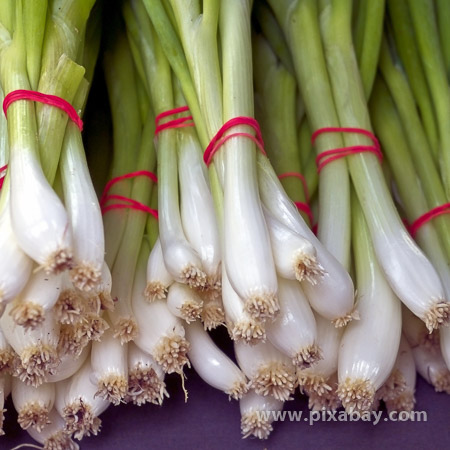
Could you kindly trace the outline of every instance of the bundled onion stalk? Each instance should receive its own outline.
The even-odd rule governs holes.
[[[8,109],[8,135],[10,154],[7,168],[10,175],[11,217],[14,233],[20,247],[48,273],[54,273],[71,268],[79,262],[74,260],[74,240],[69,216],[62,202],[51,186],[55,181],[69,117],[57,108],[27,100],[13,102]],[[1,84],[5,95],[19,89],[32,90],[61,97],[69,103],[74,101],[85,71],[80,60],[87,20],[93,5],[94,0],[73,0],[64,2],[54,1],[42,5],[26,2],[2,2],[3,32]],[[27,34],[35,32],[34,36]]]
[[[439,391],[449,392],[449,236],[447,216],[438,216],[415,232],[402,224],[397,208],[411,224],[431,208],[448,201],[448,151],[445,125],[447,90],[437,99],[437,86],[447,89],[437,48],[426,57],[426,39],[436,43],[436,30],[446,37],[442,22],[433,30],[434,15],[425,0],[398,3],[388,0],[391,23],[383,35],[384,1],[315,0],[241,1],[125,0],[115,12],[105,43],[104,69],[113,124],[112,166],[98,169],[104,193],[98,202],[85,158],[80,128],[55,107],[23,100],[10,103],[6,118],[0,118],[0,187],[0,316],[0,378],[0,411],[11,387],[21,426],[46,448],[78,448],[72,440],[100,432],[100,414],[112,403],[161,404],[167,393],[164,375],[182,372],[190,363],[204,381],[240,401],[242,435],[266,439],[285,401],[291,399],[297,385],[309,396],[309,409],[334,411],[342,404],[347,411],[367,412],[383,400],[389,411],[413,410],[416,370]],[[82,116],[99,44],[99,15],[93,0],[3,1],[0,10],[0,97],[20,87],[64,97]],[[372,124],[384,147],[385,167],[367,151],[315,168],[315,157],[324,158],[329,150],[370,144],[362,133],[316,132],[323,127],[356,127],[371,132]],[[208,330],[225,323],[234,346],[239,367],[215,345]],[[255,111],[265,140],[265,148],[253,118]],[[216,149],[202,162],[202,152],[212,144]],[[358,296],[348,273],[354,267]],[[257,27],[252,31],[250,16],[253,5]],[[408,44],[413,44],[411,60],[405,61]],[[449,46],[443,45],[450,68]],[[230,128],[216,135],[227,121]],[[158,185],[153,173],[158,162]],[[350,203],[352,183],[356,194]],[[317,237],[310,228],[318,224]]]
[[[321,100],[325,96],[337,106],[335,120],[322,121],[323,116],[317,119],[321,122],[312,128],[344,126],[372,131],[364,91],[370,92],[370,88],[363,86],[358,68],[351,35],[352,4],[348,1],[341,2],[332,0],[321,3],[319,28],[319,11],[315,2],[308,0],[295,1],[289,8],[290,1],[286,1],[271,4],[285,31],[296,65],[301,90],[315,85],[304,67],[313,68],[304,61],[318,64],[319,73],[325,74],[323,80],[328,88],[322,92]],[[363,208],[379,263],[397,296],[417,315],[426,322],[430,330],[439,327],[448,320],[448,304],[442,284],[436,271],[408,234],[396,210],[380,169],[379,163],[373,154],[362,153],[348,158],[352,180]],[[369,142],[367,137],[359,133],[342,133],[345,147],[366,146]],[[304,96],[308,114],[322,114],[316,105],[319,92],[313,97],[305,91]],[[326,132],[317,137],[317,145],[338,134]],[[343,148],[343,145],[333,145],[325,149]],[[333,161],[333,167],[339,161]]]
[[[398,352],[401,334],[401,304],[387,282],[381,269],[377,262],[365,220],[356,197],[352,203],[353,223],[354,249],[358,295],[358,306],[361,316],[360,320],[349,324],[342,337],[339,350],[338,374],[339,382],[338,395],[347,411],[371,411],[375,397],[375,393],[387,379],[393,368]]]
[[[133,67],[132,55],[126,38],[122,32],[110,37],[111,41],[105,60],[105,71],[111,107],[113,112],[114,144],[115,148],[111,174],[112,178],[103,195],[102,204],[105,220],[106,249],[111,252],[108,256],[112,277],[112,297],[117,299],[114,310],[108,312],[113,328],[115,336],[125,343],[135,339],[138,333],[138,327],[131,305],[134,276],[142,238],[144,234],[148,213],[144,209],[149,204],[154,181],[151,177],[144,175],[153,172],[156,164],[153,142],[154,126],[154,114],[149,106],[145,89]],[[130,128],[126,129],[120,117],[117,117],[118,111],[126,110],[134,115],[136,109],[141,111],[140,117],[136,117],[134,122],[129,124]],[[114,106],[119,97],[123,102],[116,112]],[[128,174],[140,173],[142,174],[128,179]],[[130,86],[134,87],[130,93]],[[136,204],[140,206],[132,208]]]
[[[201,145],[204,149],[223,124],[236,116],[253,116],[253,108],[250,48],[250,7],[249,3],[231,2],[207,6],[201,15],[200,7],[176,1],[169,2],[176,21],[177,30],[173,29],[160,1],[145,1],[144,3],[172,67],[179,80],[195,122]],[[258,196],[256,173],[256,159],[258,150],[251,139],[236,137],[224,143],[213,157],[213,162],[210,166],[210,179],[223,241],[223,261],[231,284],[243,301],[248,312],[256,318],[272,318],[278,311],[276,296],[276,278],[269,238]],[[219,62],[219,54],[216,37],[220,29],[220,38],[227,44],[222,46],[222,71]],[[248,127],[240,125],[234,129],[238,132],[249,132]],[[210,67],[208,71],[198,70],[206,64]],[[180,42],[175,36],[179,32]],[[239,45],[236,39],[239,35]]]

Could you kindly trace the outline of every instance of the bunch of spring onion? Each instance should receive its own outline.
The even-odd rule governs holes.
[[[67,382],[89,359],[91,341],[98,340],[108,325],[102,316],[102,309],[111,308],[111,275],[104,259],[103,225],[100,208],[87,165],[81,135],[81,125],[70,119],[67,113],[54,106],[25,99],[18,99],[10,104],[5,115],[0,118],[2,135],[1,139],[0,160],[7,167],[0,194],[0,245],[2,256],[0,272],[0,300],[2,312],[0,323],[2,395],[10,383],[14,403],[19,415],[19,424],[48,446],[54,445],[73,446],[69,433],[64,429],[63,410],[56,412],[58,384]],[[0,79],[2,98],[17,90],[33,91],[58,97],[72,105],[79,117],[83,114],[100,44],[100,9],[94,6],[94,0],[57,0],[35,2],[19,1],[3,1],[0,6],[1,53],[0,58]]]
[[[439,63],[422,60],[427,36],[433,42],[445,35],[445,25],[429,29],[417,20],[420,14],[432,14],[424,1],[401,7],[388,0],[389,26],[383,31],[387,18],[383,0],[361,0],[354,9],[351,0],[307,0],[257,1],[253,6],[255,29],[251,29],[251,1],[237,1],[125,0],[120,17],[114,16],[106,41],[104,68],[113,122],[113,156],[108,173],[102,175],[104,191],[100,201],[105,231],[106,262],[101,265],[101,289],[85,267],[60,274],[37,271],[8,305],[1,319],[0,388],[4,396],[11,390],[21,426],[48,449],[55,443],[72,449],[73,441],[100,432],[100,414],[112,403],[161,404],[166,394],[165,373],[179,373],[185,390],[183,368],[190,364],[207,383],[240,402],[242,435],[266,439],[272,430],[271,416],[261,416],[260,411],[280,411],[298,388],[309,397],[309,408],[319,410],[372,411],[383,401],[389,411],[412,411],[417,370],[438,391],[450,392],[449,326],[448,219],[442,215],[418,230],[415,243],[400,219],[399,210],[409,223],[446,199],[446,161],[443,116],[445,110],[433,93],[440,80],[427,73],[417,82],[414,69],[400,70],[405,53],[405,17],[420,48],[414,55],[416,66]],[[311,145],[311,134],[322,127],[356,127],[371,130],[373,125],[385,152],[383,167],[373,154],[363,153],[334,161],[317,174],[314,157],[330,149],[369,143],[362,134],[324,133]],[[228,131],[239,133],[220,145],[207,168],[201,154],[223,124],[236,116],[253,117],[254,112],[261,126],[267,157],[254,143],[254,129],[242,124]],[[70,171],[63,158],[78,131],[71,123],[65,129],[60,165],[61,178],[52,181],[70,215],[75,201],[66,193]],[[225,324],[234,345],[236,363],[215,344],[207,330]],[[40,315],[28,306],[25,319],[20,306],[46,286],[44,298],[56,301]],[[46,337],[38,356],[47,363],[44,372],[34,356],[34,343]],[[83,106],[87,87],[83,81],[72,103]],[[190,110],[165,116],[166,111],[187,105]],[[187,126],[163,128],[172,118]],[[5,143],[0,165],[10,161]],[[438,131],[429,114],[440,116]],[[416,103],[428,114],[416,115]],[[69,264],[59,257],[56,269]],[[151,175],[157,162],[158,183]],[[158,222],[148,208],[158,209]],[[317,237],[310,229],[318,225]]]

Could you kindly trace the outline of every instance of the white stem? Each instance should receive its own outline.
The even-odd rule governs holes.
[[[67,214],[63,204],[46,179],[38,161],[32,149],[16,148],[12,146],[11,151],[11,156],[9,168],[11,176],[11,213],[13,228],[18,242],[22,249],[26,253],[39,264],[43,266],[47,273],[58,272],[70,268],[72,264],[72,235]]]
[[[126,399],[127,402],[131,401],[138,406],[148,402],[161,405],[165,396],[169,397],[164,380],[165,373],[159,364],[155,361],[151,355],[143,351],[132,342],[128,344],[128,371],[129,375],[128,382],[128,393]]]
[[[182,325],[180,319],[171,314],[164,300],[156,300],[150,303],[146,299],[144,295],[144,291],[146,284],[146,278],[145,267],[138,267],[133,287],[132,300],[132,306],[137,323],[139,328],[139,332],[135,340],[136,345],[146,352],[151,354],[167,373],[177,372],[181,372],[183,367],[188,361],[186,355],[188,348],[188,342],[184,339],[185,331]]]
[[[186,335],[190,344],[190,348],[188,354],[190,360],[195,370],[203,380],[215,388],[224,392],[234,399],[239,399],[247,390],[247,381],[244,374],[229,357],[217,347],[208,334],[198,322],[186,325]]]
[[[316,341],[317,335],[315,319],[312,311],[299,283],[295,281],[279,278],[278,283],[278,294],[280,305],[280,311],[279,315],[273,322],[266,325],[266,331],[269,341],[292,359],[293,364],[301,368],[306,368],[313,364],[321,358],[321,352]]]
[[[445,392],[450,394],[450,372],[444,360],[439,347],[436,347],[433,352],[423,346],[417,346],[412,349],[415,363],[418,373],[430,384],[434,386],[436,392]]]
[[[228,331],[232,339],[237,341],[241,340],[248,343],[253,344],[262,341],[263,343],[266,339],[265,325],[261,322],[253,318],[245,309],[244,303],[232,287],[229,280],[223,265],[222,270],[222,299]]]
[[[174,282],[169,289],[167,297],[167,306],[170,312],[175,316],[186,321],[188,323],[192,322],[200,318],[203,306],[203,302],[199,294],[188,286],[177,282]]]
[[[312,284],[320,283],[323,275],[323,269],[317,262],[316,255],[316,251],[313,245],[305,238],[293,231],[275,218],[265,209],[265,217],[271,240],[274,259],[277,272],[281,277],[292,280],[296,279],[300,282],[304,280]]]
[[[300,387],[308,393],[314,391],[319,394],[332,390],[327,380],[337,371],[338,365],[338,355],[340,342],[343,332],[343,328],[337,328],[328,320],[315,313],[317,331],[317,344],[321,350],[322,359],[310,367],[297,371]]]
[[[241,342],[235,342],[234,347],[238,364],[251,382],[251,386],[258,395],[270,395],[281,401],[289,400],[295,388],[296,383],[295,376],[295,368],[289,358],[284,355],[268,342],[262,343],[258,343],[252,346]]]
[[[24,252],[19,245],[14,233],[11,221],[9,203],[9,187],[7,183],[10,179],[7,177],[3,186],[2,191],[7,197],[0,212],[0,247],[2,250],[2,256],[0,259],[0,305],[8,303],[18,295],[26,284],[31,272],[32,266],[32,261]]]
[[[275,414],[282,411],[284,404],[285,403],[270,396],[263,396],[256,394],[252,389],[240,399],[241,425],[241,431],[244,439],[245,438],[252,436],[262,439],[267,439],[273,430],[272,423],[275,418]]]
[[[18,422],[23,429],[27,429],[31,426],[35,427],[37,431],[40,431],[49,424],[49,413],[53,407],[55,399],[55,385],[52,383],[44,383],[37,387],[33,387],[26,384],[14,377],[12,381],[12,398],[14,406],[19,416]]]
[[[177,145],[173,130],[168,130],[158,136],[158,175],[159,179],[158,190],[159,225],[159,234],[165,266],[175,280],[195,288],[203,288],[206,284],[206,275],[203,270],[200,257],[186,238],[181,220],[179,205],[178,178],[178,168],[176,151]]]
[[[102,308],[106,310],[114,309],[114,305],[113,300],[111,295],[112,285],[112,276],[109,268],[105,260],[103,262],[101,270],[100,281],[94,286],[93,291],[99,296],[101,303]]]
[[[120,337],[122,344],[134,340],[139,332],[136,319],[133,312],[131,304],[135,267],[126,267],[127,262],[125,258],[121,258],[122,251],[120,250],[112,271],[112,287],[111,294],[112,298],[117,299],[112,310],[108,310],[108,316],[114,328],[114,336]]]
[[[400,303],[384,277],[378,264],[373,260],[366,273],[361,275],[361,281],[358,274],[358,308],[360,315],[360,320],[351,322],[347,327],[341,341],[339,353],[339,367],[338,371],[339,383],[339,395],[345,408],[351,410],[366,411],[370,409],[374,400],[375,391],[379,389],[391,373],[398,351],[401,333],[401,310]]]
[[[23,290],[14,302],[11,314],[14,320],[17,324],[31,329],[35,327],[44,320],[44,312],[51,309],[57,301],[61,291],[62,285],[62,274],[47,274],[42,270],[37,270],[31,276]]]
[[[220,286],[220,267],[221,257],[219,233],[212,195],[210,189],[205,166],[201,158],[201,149],[198,141],[190,131],[178,132],[178,158],[181,220],[186,237],[200,257],[203,268],[207,276],[207,288],[215,289]]]
[[[57,367],[54,373],[48,376],[46,381],[55,383],[67,379],[73,375],[79,370],[86,360],[90,353],[91,346],[87,344],[83,349],[80,355],[76,357],[68,353],[63,353],[60,357],[60,362]]]
[[[25,331],[22,327],[16,326],[10,315],[11,304],[7,306],[4,314],[0,319],[0,325],[9,343],[18,355],[20,360],[14,369],[16,374],[21,380],[33,385],[37,386],[43,383],[48,375],[54,373],[59,362],[59,358],[57,354],[57,349],[59,334],[59,325],[55,319],[53,311],[51,310],[45,312],[43,322],[38,325],[34,330]]]
[[[91,356],[91,362],[94,379],[96,380],[98,389],[97,395],[109,401],[115,405],[119,405],[127,393],[128,387],[128,379],[127,344],[121,344],[120,340],[114,337],[113,329],[109,328],[102,336],[100,340],[92,343]]]
[[[49,416],[50,425],[49,423],[43,430],[39,431],[32,427],[28,428],[27,431],[32,438],[44,446],[44,449],[54,449],[75,450],[79,450],[79,447],[65,431],[65,423],[63,419],[56,409],[51,409]]]
[[[223,198],[223,260],[231,285],[243,300],[249,313],[256,318],[274,318],[278,312],[277,289],[277,279],[269,235],[263,214],[258,186],[258,178],[256,161],[259,150],[251,139],[240,136],[236,136],[226,141],[218,152],[224,161]],[[219,36],[222,44],[223,122],[238,116],[254,117],[254,109],[252,68],[250,24],[251,5],[249,1],[230,0],[221,4],[219,15]],[[233,128],[233,132],[254,133],[250,127],[241,125]]]
[[[101,421],[98,416],[107,409],[110,403],[97,395],[97,386],[92,382],[93,372],[89,357],[77,373],[68,379],[60,382],[56,383],[56,397],[55,406],[58,412],[64,419],[66,424],[65,427],[66,432],[72,433],[76,439],[80,439],[85,436],[95,435],[99,432]]]
[[[172,276],[168,271],[165,265],[162,250],[160,239],[158,237],[150,253],[147,266],[147,285],[145,290],[145,294],[149,301],[165,298],[169,287],[174,281]]]
[[[94,189],[84,153],[81,133],[74,124],[68,123],[61,153],[60,168],[64,193],[64,199],[67,209],[73,237],[74,267],[71,272],[72,279],[76,287],[83,291],[89,292],[100,280],[105,248],[102,216],[96,193]]]
[[[286,226],[305,238],[313,245],[316,250],[318,262],[325,272],[319,283],[312,285],[306,281],[302,282],[303,289],[313,309],[328,320],[341,321],[343,325],[352,319],[352,313],[354,305],[354,292],[353,283],[347,271],[338,261],[322,244],[306,224],[295,206],[284,191],[280,182],[266,158],[261,155],[258,160],[258,175],[261,198],[265,206],[271,214]]]

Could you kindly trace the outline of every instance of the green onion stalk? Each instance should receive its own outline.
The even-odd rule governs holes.
[[[439,327],[449,320],[450,303],[446,302],[444,291],[437,272],[406,230],[399,216],[385,182],[379,161],[373,154],[359,154],[348,157],[351,176],[369,228],[379,263],[395,293],[413,312],[425,322],[430,331]],[[340,123],[344,126],[360,128],[372,131],[366,100],[352,44],[351,27],[352,5],[351,1],[337,1],[329,0],[322,11],[321,24],[327,65]],[[367,138],[357,134],[345,134],[344,141],[346,146],[367,145]]]
[[[55,107],[20,99],[11,104],[8,111],[7,132],[10,151],[8,177],[2,202],[11,200],[11,220],[8,232],[1,235],[8,236],[14,231],[14,239],[5,248],[11,249],[15,242],[16,248],[11,255],[13,259],[22,258],[25,270],[18,270],[17,275],[21,286],[26,281],[30,266],[21,255],[23,251],[48,273],[56,273],[73,267],[78,262],[74,259],[75,245],[67,211],[55,191],[58,183],[56,177],[68,121],[68,116]],[[86,24],[94,2],[87,0],[56,1],[48,2],[16,2],[4,1],[0,7],[2,48],[1,81],[3,92],[7,94],[17,89],[36,90],[61,97],[70,103],[74,102],[85,72],[80,56],[83,47]],[[0,295],[7,302],[11,293]],[[7,291],[7,286],[3,286],[0,290]]]
[[[429,87],[435,113],[439,136],[439,160],[442,178],[446,195],[448,201],[450,201],[450,129],[448,126],[448,118],[450,115],[450,93],[445,62],[442,52],[439,39],[439,35],[434,8],[434,3],[425,0],[409,1],[408,2],[419,53],[421,57],[426,79]]]
[[[353,30],[353,39],[355,46],[355,50],[361,75],[361,79],[367,98],[369,98],[372,89],[376,74],[385,14],[385,0],[359,0],[355,7],[357,13]]]
[[[432,153],[420,118],[415,107],[413,95],[401,70],[393,62],[386,40],[384,39],[380,61],[380,70],[394,100],[404,128],[407,132],[405,137],[411,153],[410,157],[413,162],[421,183],[428,205],[428,210],[437,207],[446,203],[446,197],[444,187],[439,174],[439,170],[432,157]],[[442,246],[450,259],[450,218],[447,214],[434,219],[434,224],[440,236]],[[420,216],[410,219],[413,221]],[[427,209],[421,213],[427,213]]]
[[[114,331],[114,337],[119,339],[123,344],[136,338],[139,331],[131,304],[133,284],[137,261],[147,221],[147,212],[133,209],[113,208],[105,212],[105,233],[107,248],[112,248],[115,253],[113,261],[110,262],[112,279],[112,297],[117,299],[114,310],[108,312]],[[140,170],[154,172],[156,164],[156,157],[153,145],[154,125],[153,112],[148,107],[146,117],[134,117],[140,111],[130,109],[130,115],[137,120],[130,125],[131,129],[124,131],[123,123],[118,122],[119,112],[115,118],[113,113],[114,147],[113,174],[121,175]],[[126,116],[125,107],[134,108],[138,106],[138,98],[137,87],[140,80],[134,69],[133,59],[124,33],[117,37],[116,45],[109,50],[108,61],[106,66],[106,78],[109,85],[111,108],[114,112],[116,102],[123,100],[120,109],[120,119]],[[154,182],[146,176],[139,176],[129,180],[121,180],[115,184],[115,189],[111,188],[108,194],[124,196],[144,205],[149,205]],[[129,151],[130,147],[126,142],[126,138],[134,138],[138,149],[135,154]],[[119,242],[108,247],[108,241],[119,237]],[[117,200],[112,200],[104,206],[117,204]],[[111,220],[114,216],[119,220],[115,223]],[[108,217],[111,228],[106,228]],[[136,80],[130,85],[129,80]]]
[[[8,111],[8,133],[10,153],[9,168],[11,180],[11,216],[13,227],[18,243],[24,251],[48,272],[58,272],[70,268],[72,263],[72,235],[67,229],[68,220],[63,204],[52,189],[50,184],[45,178],[45,170],[41,164],[39,153],[39,142],[36,138],[41,127],[36,125],[39,114],[36,114],[38,108],[31,101],[17,101],[12,103]],[[32,57],[27,53],[25,34],[28,24],[25,20],[36,20],[43,19],[38,15],[30,17],[24,13],[28,6],[20,1],[12,4],[3,2],[1,7],[6,15],[8,9],[11,14],[11,21],[2,24],[5,39],[9,32],[9,38],[2,47],[1,82],[5,95],[17,89],[31,89],[27,71],[27,56]],[[73,80],[69,80],[65,71],[69,65],[77,65],[66,58],[52,74],[61,77],[62,85],[66,84],[69,89],[76,90],[83,74],[83,69],[77,74],[76,69]],[[58,163],[61,142],[55,141],[55,172]],[[63,139],[67,116],[58,112],[59,116],[64,116],[62,134]],[[51,150],[52,142],[47,142]],[[26,205],[35,205],[32,209]],[[45,22],[39,25],[45,27]]]
[[[261,33],[265,38],[278,59],[286,70],[288,70],[290,74],[294,75],[294,68],[292,58],[286,39],[282,30],[269,6],[265,2],[257,1],[253,8],[253,14],[257,22],[257,25],[256,29],[261,28]]]
[[[24,287],[28,280],[32,269],[32,261],[20,247],[15,236],[10,214],[10,178],[9,174],[5,168],[0,175],[2,184],[0,192],[0,246],[2,250],[3,257],[0,262],[0,312],[3,312],[5,305],[14,299]],[[9,159],[9,152],[7,126],[6,118],[3,114],[0,118],[1,135],[0,140],[0,167],[4,167]],[[2,91],[1,100],[3,101],[4,96]]]
[[[409,127],[405,128],[399,112],[396,108],[394,101],[384,81],[380,77],[375,81],[374,93],[369,104],[373,126],[382,144],[385,155],[392,173],[400,200],[402,208],[405,213],[407,221],[411,223],[418,217],[427,212],[429,208],[424,191],[424,186],[418,176],[415,165],[411,159],[409,141],[407,134],[414,131]],[[417,232],[416,240],[432,262],[439,274],[446,293],[446,298],[450,298],[450,270],[448,266],[448,257],[440,239],[435,221],[424,224]]]
[[[281,196],[263,196],[266,206],[270,202],[275,215],[291,226],[298,232],[303,233],[314,245],[318,253],[317,259],[327,273],[316,286],[303,285],[306,294],[314,309],[323,316],[341,326],[345,324],[353,318],[354,296],[353,284],[347,271],[350,267],[350,184],[346,161],[342,159],[324,167],[320,173],[319,190],[318,241],[313,233],[300,229],[299,225],[293,217],[292,207],[286,203]],[[320,36],[317,6],[316,2],[303,0],[294,2],[286,1],[269,2],[286,36],[294,63],[297,79],[309,122],[312,130],[332,126],[340,126],[333,101]],[[343,140],[338,133],[325,133],[318,138],[315,145],[318,154],[331,149],[343,147]],[[266,176],[260,176],[260,184],[274,185],[278,182],[266,171]],[[340,217],[338,224],[334,217]]]
[[[442,50],[442,54],[446,68],[447,78],[450,78],[450,30],[448,26],[450,22],[450,4],[444,0],[436,0],[435,4],[435,8],[440,41],[441,48]]]
[[[203,14],[199,3],[187,6],[184,2],[172,1],[171,7],[178,32],[173,29],[169,18],[159,1],[144,1],[145,5],[174,71],[180,81],[184,95],[192,113],[202,147],[206,148],[209,142],[224,122],[236,116],[253,116],[252,76],[250,52],[250,4],[205,2]],[[211,185],[222,232],[225,269],[234,273],[229,275],[233,285],[243,299],[248,309],[256,316],[273,316],[278,309],[276,298],[276,279],[268,236],[257,194],[256,171],[256,148],[250,139],[235,138],[229,141],[216,154],[210,168]],[[217,37],[220,18],[221,37],[231,31],[228,27],[233,20],[233,30],[222,50],[222,73],[220,67]],[[249,132],[246,126],[238,126],[236,132]],[[243,32],[237,34],[235,26]],[[239,35],[239,43],[235,42]]]
[[[439,141],[438,134],[438,128],[436,118],[436,112],[433,105],[430,91],[424,71],[423,63],[418,48],[409,7],[407,2],[399,2],[395,0],[387,0],[387,9],[389,16],[392,33],[395,41],[395,47],[407,77],[421,116],[435,163],[438,162]]]
[[[104,54],[104,71],[110,106],[113,129],[113,157],[110,172],[110,179],[135,171],[135,163],[139,149],[141,128],[141,119],[139,109],[139,102],[136,90],[129,87],[137,85],[136,74],[133,68],[133,62],[126,38],[121,32],[117,37],[117,42],[111,44],[111,48],[106,48]],[[119,248],[129,212],[126,208],[108,211],[104,218],[104,225],[106,240],[106,252],[105,259],[109,267],[113,265]],[[108,193],[112,195],[119,195],[130,198],[132,181],[126,179],[113,185]]]
[[[261,35],[256,35],[253,40],[256,115],[260,123],[268,156],[278,176],[291,172],[302,175],[303,171],[300,156],[301,149],[298,144],[296,108],[297,104],[297,88],[295,78],[277,60],[266,40]],[[289,176],[280,180],[286,192],[293,201],[304,203],[308,200],[307,195],[307,188],[300,179],[294,176]],[[301,211],[304,220],[312,226],[311,220],[306,213]]]
[[[400,343],[402,323],[401,304],[388,283],[380,266],[377,261],[370,234],[355,194],[352,203],[353,246],[358,294],[358,306],[361,316],[360,320],[350,323],[345,330],[339,347],[338,378],[339,382],[338,393],[343,405],[347,412],[357,411],[361,413],[365,411],[371,411],[375,400],[375,393],[389,377],[395,363]]]
[[[176,281],[187,284],[194,289],[202,290],[206,288],[206,274],[200,257],[187,238],[180,208],[178,154],[179,136],[176,130],[167,129],[160,132],[155,138],[157,146],[158,158],[158,177],[159,183],[158,190],[159,236],[164,257],[165,265]],[[177,105],[173,87],[172,72],[154,31],[150,21],[146,15],[135,14],[136,19],[140,20],[139,24],[143,34],[141,46],[141,53],[147,82],[150,87],[150,96],[155,115],[171,110]]]

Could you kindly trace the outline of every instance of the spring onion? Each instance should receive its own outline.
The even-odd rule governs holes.
[[[251,346],[242,342],[235,342],[234,347],[238,364],[249,379],[251,388],[259,395],[268,396],[272,396],[276,399],[282,401],[289,400],[295,388],[295,368],[289,358],[278,350],[269,342],[255,344]]]
[[[190,344],[188,355],[193,367],[200,376],[210,385],[228,394],[230,398],[239,399],[248,391],[248,383],[244,374],[235,363],[222,352],[214,343],[208,334],[198,322],[194,322],[186,326],[186,336]]]
[[[165,374],[163,370],[149,354],[141,350],[132,341],[128,345],[128,391],[124,401],[130,401],[139,406],[146,403],[152,403],[161,405],[165,396],[169,397],[164,380]]]
[[[32,426],[39,432],[50,423],[49,414],[53,407],[55,399],[55,385],[52,383],[44,383],[37,387],[30,386],[16,378],[12,379],[12,398],[14,406],[18,414],[18,423],[23,429],[27,429]]]

